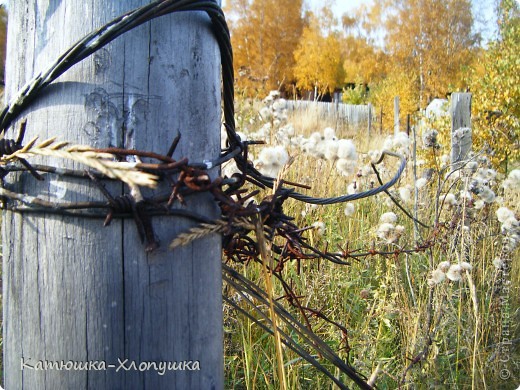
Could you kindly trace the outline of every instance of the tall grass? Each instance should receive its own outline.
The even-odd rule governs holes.
[[[497,201],[477,210],[470,202],[467,207],[450,207],[438,200],[438,193],[465,191],[468,183],[462,179],[447,183],[442,174],[435,173],[427,185],[418,191],[417,205],[406,203],[405,207],[412,213],[415,205],[418,217],[428,228],[418,226],[382,194],[355,202],[355,214],[346,217],[343,204],[313,207],[289,199],[284,205],[284,212],[295,217],[298,227],[310,226],[317,221],[325,222],[326,232],[321,237],[315,229],[308,232],[309,243],[333,251],[367,252],[382,251],[395,254],[359,256],[347,266],[314,260],[302,260],[299,269],[295,263],[285,267],[282,275],[301,299],[302,305],[316,308],[348,329],[347,341],[337,328],[318,318],[312,318],[313,330],[346,360],[367,377],[376,372],[374,383],[380,388],[429,388],[516,389],[520,382],[520,370],[516,365],[520,359],[519,340],[520,275],[517,250],[511,254],[510,268],[507,274],[494,267],[493,260],[500,256],[502,235],[495,214]],[[276,374],[276,345],[274,339],[230,307],[225,306],[225,344],[226,387],[240,389],[278,389],[282,384]],[[355,180],[367,187],[374,176],[344,178],[337,174],[331,162],[309,158],[296,150],[291,150],[296,160],[285,176],[287,180],[313,185],[308,194],[318,197],[344,194],[349,183]],[[366,130],[352,131],[333,121],[325,123],[311,113],[287,118],[305,136],[329,126],[336,128],[336,134],[354,139],[359,154],[383,147],[383,137],[367,137]],[[290,350],[284,350],[287,388],[333,388],[331,381]],[[383,242],[375,235],[380,216],[387,211],[395,211],[405,232],[398,242],[389,244]],[[460,281],[445,281],[431,286],[427,281],[441,261],[470,263],[473,271],[464,273]],[[494,188],[502,204],[515,210],[518,218],[518,192],[503,192],[498,182]],[[237,270],[258,284],[263,285],[261,264],[236,265]],[[411,162],[398,186],[414,185]],[[275,298],[285,294],[280,285],[276,283],[273,287]],[[386,163],[386,180],[393,174],[396,166]],[[424,248],[407,254],[400,251],[408,248]],[[225,288],[225,295],[234,293]]]

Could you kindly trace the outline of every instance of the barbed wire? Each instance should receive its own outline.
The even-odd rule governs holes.
[[[271,272],[279,277],[285,262],[293,260],[323,258],[338,264],[349,264],[344,259],[356,257],[351,254],[337,254],[316,249],[301,237],[306,228],[300,230],[282,210],[282,203],[289,198],[312,204],[327,205],[367,198],[386,191],[399,180],[406,166],[406,159],[401,155],[385,150],[371,166],[380,178],[375,166],[388,157],[399,160],[399,166],[393,178],[377,187],[360,193],[321,198],[306,195],[283,185],[292,184],[262,175],[247,158],[248,145],[255,143],[241,140],[235,128],[233,53],[228,26],[222,8],[213,0],[158,0],[124,14],[84,37],[63,53],[45,70],[39,73],[19,90],[0,113],[0,135],[4,136],[12,125],[49,85],[73,66],[90,56],[123,34],[158,17],[178,12],[203,11],[209,15],[214,36],[219,46],[222,70],[222,88],[224,123],[228,144],[216,160],[191,163],[188,159],[173,160],[172,156],[179,139],[175,137],[167,155],[145,151],[116,148],[103,148],[67,149],[67,143],[54,144],[54,140],[48,140],[36,146],[34,139],[24,146],[23,139],[26,121],[22,122],[17,139],[6,138],[0,141],[0,176],[2,180],[12,172],[27,171],[39,180],[43,179],[39,172],[90,180],[105,197],[106,201],[90,201],[71,203],[44,199],[0,188],[0,195],[7,210],[25,213],[52,213],[83,218],[105,218],[105,224],[109,224],[112,218],[133,218],[147,252],[155,250],[159,244],[156,240],[151,221],[151,216],[171,216],[189,218],[205,226],[182,237],[182,243],[201,237],[207,232],[220,232],[223,236],[223,248],[229,260],[248,261],[260,257],[257,249],[249,236],[249,219],[261,215],[264,226],[265,234],[272,239],[277,236],[284,240],[284,245],[273,245],[273,250],[279,257],[279,262]],[[144,174],[151,181],[168,181],[172,186],[172,191],[149,198],[143,197],[137,185],[122,174],[111,175],[111,169],[116,169],[111,160],[123,160],[129,155],[151,159],[159,162],[136,162],[131,167],[132,171]],[[192,211],[171,207],[175,201],[184,204],[186,196],[201,192],[210,192],[221,207],[222,221],[213,221]],[[26,158],[37,150],[41,154],[62,157],[67,154],[84,162],[87,155],[98,160],[101,166],[94,164],[94,170],[82,171],[41,164],[30,164]],[[300,334],[317,351],[362,388],[372,388],[360,374],[330,350],[313,332],[309,331]],[[246,289],[260,300],[266,300],[260,290],[255,290],[226,266],[226,280],[239,292]],[[233,176],[210,179],[209,170],[231,160],[235,161],[240,173]],[[257,190],[247,193],[243,186],[247,181],[257,187],[274,189],[274,195],[265,198],[259,203],[245,204],[247,200],[258,194]],[[127,183],[130,193],[114,197],[106,190],[101,180],[117,180]],[[335,376],[320,365],[286,336],[287,344],[309,362],[323,371],[341,387],[346,388]],[[282,306],[277,307],[278,314],[294,327],[304,329]],[[288,285],[283,284],[289,300],[297,299]],[[323,313],[313,310],[313,315],[329,321]]]
[[[171,13],[189,11],[204,11],[209,15],[214,33],[220,49],[222,70],[223,98],[223,106],[225,125],[229,147],[217,160],[206,162],[191,163],[190,166],[210,168],[220,165],[233,158],[244,175],[269,188],[273,187],[274,179],[263,175],[244,157],[244,144],[236,132],[234,114],[234,80],[233,57],[229,31],[223,11],[215,1],[188,0],[159,0],[129,12],[118,17],[97,30],[87,35],[62,54],[48,69],[38,74],[17,92],[0,114],[0,134],[5,133],[11,124],[41,93],[46,87],[73,66],[91,55],[121,35],[155,18]],[[406,161],[403,157],[388,151],[383,151],[377,165],[387,156],[399,158],[401,162],[399,169],[393,178],[388,182],[371,190],[355,194],[326,198],[318,198],[302,194],[292,191],[290,197],[309,203],[324,205],[351,201],[375,195],[386,190],[395,184],[400,177],[406,165]]]

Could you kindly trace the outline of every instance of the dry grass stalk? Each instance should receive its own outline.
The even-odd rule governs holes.
[[[57,157],[72,160],[83,164],[95,169],[108,177],[120,180],[131,186],[142,186],[154,188],[157,184],[157,176],[144,172],[135,169],[135,163],[127,162],[117,162],[114,155],[107,153],[100,153],[93,151],[91,147],[80,145],[74,145],[64,149],[69,144],[66,142],[61,142],[55,143],[55,138],[51,138],[35,145],[37,138],[34,138],[21,149],[10,155],[5,156],[0,160],[5,162],[17,158],[27,158],[36,156]]]
[[[224,220],[217,220],[210,223],[202,223],[188,230],[188,232],[179,234],[170,244],[170,249],[173,249],[177,247],[187,245],[193,241],[204,237],[210,234],[216,233],[220,234],[228,231],[230,223]],[[255,229],[255,226],[245,218],[238,218],[232,221],[231,225],[251,231]]]
[[[282,345],[281,339],[277,323],[277,317],[274,306],[274,289],[271,277],[275,277],[268,270],[267,265],[270,264],[272,271],[273,257],[265,239],[263,226],[260,215],[258,215],[255,221],[255,231],[258,247],[261,255],[263,272],[269,301],[269,309],[273,328],[273,332],[275,340],[276,353],[277,357],[277,367],[280,389],[284,390],[287,389],[287,381],[285,373]]]
[[[211,223],[203,223],[195,227],[191,228],[188,232],[179,234],[170,244],[170,250],[178,247],[187,245],[196,240],[204,237],[210,234],[217,233],[223,233],[228,229],[227,222],[218,220]]]

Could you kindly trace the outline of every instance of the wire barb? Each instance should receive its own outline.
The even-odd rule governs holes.
[[[400,159],[400,164],[393,178],[384,184],[380,179],[380,186],[361,193],[325,198],[317,198],[297,192],[295,188],[311,189],[307,186],[264,176],[248,160],[248,146],[262,142],[241,140],[235,127],[233,54],[229,31],[223,11],[215,1],[203,0],[157,0],[118,17],[80,40],[65,52],[48,68],[26,84],[10,101],[0,114],[0,134],[4,134],[21,113],[55,80],[73,66],[91,55],[121,35],[155,18],[175,12],[202,11],[208,13],[221,53],[224,124],[229,146],[211,161],[189,162],[186,157],[175,161],[172,157],[180,141],[180,134],[176,135],[165,155],[150,151],[116,148],[65,147],[68,143],[56,143],[53,138],[36,145],[36,138],[22,147],[27,121],[22,121],[17,140],[0,139],[0,174],[3,178],[11,172],[27,170],[38,180],[44,179],[38,172],[47,172],[84,179],[89,178],[105,197],[105,202],[70,203],[46,201],[0,188],[0,196],[6,198],[5,207],[12,211],[56,213],[71,216],[105,218],[104,226],[109,226],[113,218],[133,218],[138,232],[147,252],[152,252],[160,246],[152,225],[152,215],[179,216],[199,221],[200,225],[171,241],[170,248],[175,248],[212,233],[221,234],[223,251],[227,262],[247,263],[260,260],[261,256],[258,240],[252,239],[253,235],[269,241],[273,256],[267,267],[283,286],[287,302],[299,310],[305,324],[300,323],[277,301],[270,302],[276,313],[289,328],[307,342],[307,346],[331,362],[361,388],[370,389],[367,379],[331,350],[329,346],[312,331],[311,316],[324,320],[340,329],[345,351],[350,352],[347,328],[321,311],[302,305],[299,297],[281,275],[288,263],[324,259],[342,265],[348,265],[348,259],[363,255],[349,251],[340,254],[319,250],[307,242],[304,234],[310,227],[299,228],[283,210],[284,202],[291,198],[308,203],[325,205],[352,201],[385,192],[398,181],[406,166],[406,158],[385,150],[376,165],[388,157]],[[330,372],[288,334],[271,322],[259,306],[268,304],[267,293],[224,264],[224,280],[241,294],[249,293],[261,304],[250,303],[260,316],[260,321],[235,304],[236,309],[243,312],[269,333],[279,333],[281,341],[325,374],[341,389],[347,388],[336,375]],[[184,206],[188,195],[209,192],[220,208],[222,217],[216,222],[185,209],[174,209],[170,206],[177,200]],[[75,159],[92,167],[99,172],[81,171],[42,165],[31,166],[25,159],[33,155],[57,156]],[[220,166],[233,158],[240,172],[232,177],[214,177],[211,168]],[[170,186],[168,193],[146,198],[138,187],[166,181]],[[101,180],[111,180],[129,185],[130,192],[117,196],[112,196]],[[135,163],[113,160],[124,160],[129,156],[157,161],[139,161]],[[261,190],[274,189],[271,194],[256,202]],[[24,167],[12,167],[9,161],[16,158]],[[244,188],[247,182],[258,188],[251,191]]]

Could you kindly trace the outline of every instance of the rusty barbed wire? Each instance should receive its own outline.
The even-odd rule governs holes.
[[[222,70],[224,126],[227,135],[228,145],[213,161],[191,162],[186,158],[173,159],[172,155],[180,140],[180,134],[175,137],[167,153],[119,148],[88,148],[93,155],[110,155],[117,159],[123,160],[130,156],[139,160],[132,166],[135,171],[154,175],[162,183],[169,186],[169,191],[150,197],[144,196],[138,187],[127,183],[128,191],[113,196],[103,183],[107,181],[123,182],[94,170],[76,170],[41,164],[30,164],[23,158],[15,158],[14,162],[5,158],[23,149],[26,121],[22,121],[18,138],[0,140],[0,194],[4,209],[22,213],[51,213],[84,218],[105,218],[104,225],[108,226],[114,218],[132,218],[147,252],[155,251],[160,245],[154,232],[152,223],[155,216],[188,218],[201,224],[193,229],[180,235],[169,246],[184,245],[208,234],[220,233],[222,237],[224,280],[242,294],[247,292],[260,302],[267,302],[267,295],[257,286],[234,271],[228,264],[260,261],[260,251],[252,233],[254,229],[254,218],[260,217],[264,234],[271,244],[274,260],[269,270],[280,282],[283,288],[285,301],[302,315],[304,325],[295,319],[280,303],[276,302],[276,311],[288,328],[300,335],[319,355],[324,357],[361,388],[370,389],[367,378],[342,359],[322,340],[313,332],[311,318],[319,318],[340,329],[344,351],[349,352],[348,329],[319,310],[302,305],[301,298],[283,278],[282,272],[289,263],[296,263],[298,268],[301,262],[324,259],[340,265],[350,265],[349,261],[364,256],[395,255],[399,252],[365,252],[321,250],[308,243],[305,233],[313,227],[299,227],[284,211],[284,203],[290,198],[307,203],[325,205],[351,201],[369,197],[385,192],[399,180],[406,166],[406,158],[385,150],[372,166],[378,177],[381,186],[360,193],[324,198],[317,198],[297,192],[296,188],[305,186],[268,177],[260,173],[248,159],[248,146],[260,142],[242,141],[235,130],[234,107],[234,80],[233,57],[229,31],[223,11],[216,2],[199,0],[158,0],[120,16],[82,39],[65,52],[46,70],[38,74],[14,96],[0,114],[0,135],[4,135],[19,116],[51,83],[73,66],[91,55],[124,33],[155,18],[175,12],[204,11],[209,15],[214,33],[220,49]],[[3,179],[12,172],[28,172],[36,179],[43,180],[46,173],[89,180],[106,200],[86,200],[82,202],[68,202],[44,199],[4,188]],[[189,195],[209,192],[220,208],[221,218],[215,221],[184,208]],[[281,331],[284,336],[283,342],[326,375],[341,388],[348,387],[287,334]],[[375,167],[387,157],[399,160],[399,165],[393,177],[386,183],[382,182]],[[214,177],[209,171],[233,159],[241,172],[230,177]],[[428,249],[426,242],[422,247],[399,251],[405,253]],[[251,317],[263,329],[272,334],[272,328]],[[258,200],[264,189],[274,189],[272,193]],[[251,306],[265,318],[258,305],[251,301]],[[236,309],[249,316],[240,306],[234,305]],[[253,189],[246,188],[246,184],[252,184]]]
[[[25,134],[27,121],[23,120],[20,125],[19,133],[16,140],[12,139],[8,139],[4,138],[0,139],[0,157],[12,154],[22,149],[22,144]],[[19,158],[18,161],[38,180],[43,180],[42,176],[23,158]],[[2,178],[6,176],[8,172],[0,167],[0,177]]]

